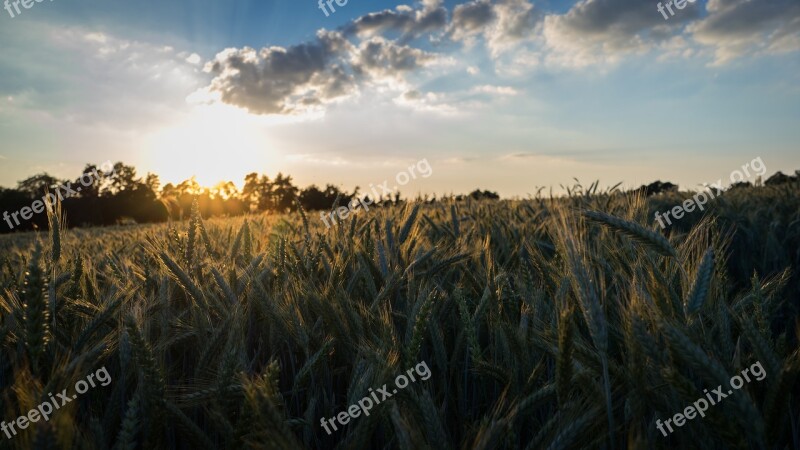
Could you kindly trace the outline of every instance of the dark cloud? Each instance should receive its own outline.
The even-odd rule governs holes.
[[[381,38],[374,38],[361,44],[353,65],[358,73],[365,72],[370,73],[374,76],[390,76],[412,71],[433,60],[434,56],[421,50],[407,46],[401,46]]]
[[[534,7],[526,0],[509,0],[498,5],[498,12],[499,20],[503,25],[504,34],[509,38],[518,39],[528,38],[543,17],[542,12]]]
[[[345,35],[376,35],[391,32],[399,32],[404,40],[417,37],[425,34],[443,30],[447,23],[447,10],[437,2],[427,2],[420,11],[406,6],[400,6],[393,10],[386,10],[367,14],[356,19],[348,25],[344,26],[342,30]]]
[[[715,48],[717,63],[722,63],[750,52],[780,53],[800,50],[800,3],[796,0],[710,0],[708,6],[709,16],[688,28],[696,41]]]
[[[544,35],[550,47],[566,58],[561,61],[569,65],[583,65],[616,59],[625,53],[646,51],[663,42],[681,33],[685,24],[700,17],[701,13],[700,1],[688,3],[684,9],[679,10],[673,7],[674,15],[665,20],[663,16],[657,9],[657,1],[626,0],[589,0],[580,2],[563,15],[550,15],[545,20]]]
[[[452,21],[448,26],[447,37],[455,41],[471,42],[478,37],[483,38],[493,57],[513,48],[514,44],[528,40],[533,40],[537,38],[537,30],[544,16],[529,0],[498,0],[493,2],[489,0],[476,0],[459,5],[454,8]]]
[[[486,0],[479,0],[459,5],[454,8],[453,17],[451,23],[451,31],[456,39],[460,36],[466,36],[479,33],[497,18],[494,7],[490,1]]]
[[[356,89],[353,77],[335,60],[350,48],[350,44],[337,32],[320,32],[316,41],[286,48],[276,47],[265,48],[259,51],[247,47],[240,49],[228,49],[217,55],[215,59],[206,65],[206,71],[215,76],[208,89],[219,94],[223,102],[242,107],[254,113],[271,114],[289,114],[303,111],[304,106],[321,104],[352,92]]]
[[[662,14],[657,11],[657,1],[645,2],[638,0],[592,0],[585,2],[581,2],[570,10],[562,19],[566,26],[578,33],[596,36],[606,36],[611,34],[630,37],[648,30],[656,26],[665,25],[675,27],[698,18],[701,12],[700,2],[687,3],[684,9],[679,10],[673,6],[674,15],[665,20]],[[661,1],[666,4],[667,0]]]

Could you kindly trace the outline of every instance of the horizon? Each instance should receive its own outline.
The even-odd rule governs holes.
[[[748,183],[755,186],[761,185],[770,178],[777,175],[798,176],[800,169],[784,172],[779,170],[771,172],[760,157],[733,171],[729,176],[693,186],[685,186],[668,180],[651,180],[635,186],[621,182],[605,185],[599,180],[584,180],[572,179],[570,184],[561,184],[557,190],[550,186],[540,186],[525,195],[516,195],[506,196],[488,186],[474,186],[464,191],[436,192],[427,192],[423,191],[409,192],[402,189],[406,186],[420,185],[434,174],[433,167],[426,161],[428,169],[420,173],[401,171],[394,178],[390,177],[382,181],[387,187],[391,187],[393,192],[399,193],[401,198],[408,199],[419,197],[445,198],[455,196],[468,195],[475,191],[481,191],[499,194],[501,199],[507,200],[530,198],[544,191],[548,196],[559,197],[567,195],[567,189],[573,189],[579,185],[586,189],[596,183],[600,192],[612,188],[627,192],[647,187],[652,184],[674,184],[674,189],[680,192],[697,192],[711,188],[724,190],[739,182]],[[328,185],[334,186],[344,193],[352,194],[358,189],[361,197],[378,191],[380,195],[371,197],[382,197],[385,192],[381,192],[381,183],[371,183],[367,185],[342,186],[320,180],[307,184],[298,184],[292,173],[267,173],[251,172],[259,176],[266,175],[272,182],[278,174],[291,178],[298,189],[303,190],[313,187],[323,189]],[[163,181],[158,174],[137,172],[135,177],[143,183],[148,175],[157,175],[160,188],[153,192],[161,197],[166,185],[170,184],[174,188],[183,183],[197,181],[195,176],[176,182]],[[228,183],[233,183],[237,190],[236,194],[241,195],[246,180],[244,176],[241,180],[224,180],[208,185],[197,183],[203,192],[212,193],[221,186]],[[52,188],[66,181],[77,180],[85,169],[64,177],[59,177],[46,172],[29,175],[19,182],[38,176],[45,175],[54,176],[58,181]],[[110,167],[112,162],[108,161],[94,167]],[[406,181],[402,183],[395,181],[404,173]],[[4,189],[15,190],[18,186],[10,187],[0,186],[0,190]],[[755,169],[755,161],[759,161],[759,168]],[[93,165],[87,162],[84,167]],[[116,163],[125,164],[124,160]]]

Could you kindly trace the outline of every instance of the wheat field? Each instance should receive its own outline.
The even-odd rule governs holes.
[[[718,198],[707,212],[689,215],[666,235],[653,226],[653,212],[678,203],[683,193],[647,198],[593,188],[571,190],[569,197],[505,201],[470,201],[375,208],[329,230],[315,217],[301,214],[204,220],[196,209],[190,220],[161,225],[68,229],[58,214],[51,215],[52,231],[0,236],[0,412],[7,423],[101,366],[106,367],[114,382],[91,390],[52,416],[0,441],[0,448],[85,449],[535,449],[800,448],[799,386],[800,187],[784,185],[733,190]],[[320,428],[320,417],[331,417],[422,360],[433,373],[329,436]],[[758,360],[768,376],[750,384],[665,438],[655,426]]]

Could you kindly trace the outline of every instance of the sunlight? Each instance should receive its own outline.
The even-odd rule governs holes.
[[[275,147],[266,134],[262,123],[257,123],[257,119],[245,112],[238,109],[218,104],[197,106],[186,118],[145,137],[146,161],[161,178],[162,185],[168,183],[175,184],[194,176],[199,184],[205,187],[211,187],[222,181],[232,181],[240,188],[246,174],[255,171],[266,171],[275,166],[279,156],[275,153]]]

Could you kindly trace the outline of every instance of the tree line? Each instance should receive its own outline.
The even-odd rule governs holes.
[[[59,179],[46,173],[37,174],[19,182],[16,188],[0,188],[0,214],[17,212],[25,208],[29,208],[47,192],[52,192],[67,183],[81,187],[80,191],[63,199],[61,206],[69,226],[100,226],[135,223],[152,223],[170,220],[181,220],[189,215],[193,200],[197,199],[202,217],[231,216],[262,212],[285,213],[295,211],[299,205],[306,211],[332,210],[336,205],[345,205],[360,197],[358,185],[350,192],[327,183],[323,189],[313,184],[303,189],[295,186],[291,176],[278,173],[274,178],[253,172],[245,176],[241,190],[231,181],[222,182],[212,187],[203,187],[193,177],[178,184],[168,183],[162,186],[158,176],[152,172],[140,177],[134,167],[118,162],[113,165],[113,177],[89,177],[92,181],[87,185],[85,175],[97,172],[98,166],[88,164],[75,180]],[[0,219],[0,233],[48,228],[46,214],[40,213],[18,223]],[[675,184],[658,181],[633,190],[647,196],[678,190]],[[445,198],[459,201],[469,198],[479,200],[498,200],[500,195],[491,191],[477,189],[467,195],[451,195]],[[793,176],[778,172],[765,181],[763,185],[775,185],[800,181],[800,170]],[[372,199],[377,206],[395,205],[404,202],[399,191],[392,196]],[[416,200],[432,203],[442,199],[426,195]],[[751,184],[739,182],[732,185],[730,189],[746,187]]]
[[[0,212],[14,213],[29,207],[46,194],[68,183],[82,188],[60,202],[69,226],[99,226],[134,223],[151,223],[188,218],[193,200],[197,198],[202,217],[231,216],[261,212],[287,213],[296,210],[298,204],[307,211],[330,210],[336,205],[344,205],[359,197],[359,186],[350,192],[327,183],[323,189],[313,184],[303,189],[296,186],[291,176],[278,173],[274,178],[254,172],[246,175],[241,190],[231,181],[222,182],[212,187],[203,187],[193,177],[178,184],[167,183],[162,186],[158,175],[149,172],[141,178],[134,167],[118,162],[113,166],[113,176],[101,178],[93,177],[87,186],[85,175],[98,171],[98,166],[88,164],[75,180],[59,179],[46,173],[37,174],[19,182],[16,188],[0,188]],[[0,233],[48,228],[46,214],[40,213],[18,223],[0,220]],[[475,190],[467,196],[459,195],[451,198],[462,200],[468,197],[475,199],[500,199],[495,192]],[[402,203],[401,194],[397,192],[391,197],[372,199],[376,205],[390,205]],[[435,195],[430,198],[426,195],[421,201],[437,202]]]

